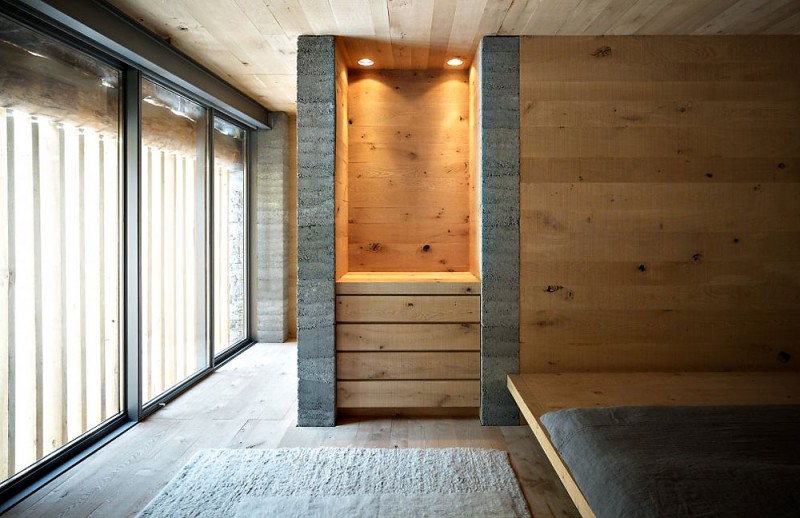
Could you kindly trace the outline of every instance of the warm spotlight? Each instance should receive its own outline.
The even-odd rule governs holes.
[[[358,60],[358,64],[362,66],[368,67],[373,65],[374,61],[368,58],[363,58]]]
[[[447,62],[448,65],[453,66],[459,66],[463,64],[463,60],[457,57],[456,57],[449,59]]]

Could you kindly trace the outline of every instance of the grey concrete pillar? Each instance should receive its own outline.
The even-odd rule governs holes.
[[[335,121],[335,49],[333,36],[301,36],[298,40],[297,69],[297,171],[297,235],[298,241],[297,264],[298,414],[298,426],[335,426],[335,353],[334,320],[335,316],[334,199]]]
[[[255,218],[253,246],[253,262],[256,279],[251,305],[254,309],[253,320],[253,335],[258,342],[284,342],[289,336],[288,248],[289,222],[288,216],[289,198],[289,176],[291,172],[289,162],[289,120],[285,113],[273,112],[271,116],[272,130],[260,130],[257,135],[257,157],[254,170],[253,199]]]
[[[481,423],[485,425],[519,425],[519,410],[506,387],[506,375],[519,372],[519,174],[520,164],[519,133],[519,38],[486,36],[483,40],[477,57],[480,95],[480,147],[479,156],[481,200],[481,257],[482,279],[481,319]]]

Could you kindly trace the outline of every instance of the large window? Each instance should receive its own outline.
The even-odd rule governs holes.
[[[56,28],[42,24],[42,33],[31,29],[41,22],[0,3],[0,35],[0,513],[7,496],[125,422],[135,421],[159,407],[248,343],[247,209],[248,127],[217,108],[219,96],[198,93],[193,84],[180,87],[139,68],[144,64],[124,54],[109,55],[74,42]]]
[[[120,71],[0,16],[0,260],[0,481],[10,477],[121,412],[120,339],[121,220],[120,203]]]
[[[206,336],[206,165],[207,111],[196,103],[149,80],[142,80],[141,127],[140,219],[141,251],[140,260],[141,282],[142,397],[146,403],[209,365],[208,342]]]
[[[245,156],[246,133],[243,128],[217,117],[214,121],[213,143],[214,157],[213,195],[214,233],[214,297],[215,303],[214,324],[214,347],[217,355],[246,338],[246,251]]]

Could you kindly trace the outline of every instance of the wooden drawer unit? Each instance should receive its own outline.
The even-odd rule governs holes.
[[[458,273],[457,281],[419,282],[405,282],[400,274],[358,274],[358,282],[337,282],[336,313],[337,383],[337,405],[344,409],[401,409],[448,408],[477,409],[479,405],[480,377],[480,283],[473,277]]]

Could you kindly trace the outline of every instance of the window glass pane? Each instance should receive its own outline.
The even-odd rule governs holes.
[[[206,179],[205,168],[206,146],[206,111],[201,106],[170,90],[148,80],[142,80],[141,136],[142,140],[141,175],[140,179],[141,289],[142,393],[146,403],[208,366],[208,343],[206,337]]]
[[[245,257],[246,252],[245,199],[245,129],[215,117],[213,134],[214,168],[213,182],[214,246],[214,346],[217,354],[246,338],[245,304],[246,296]]]
[[[120,124],[120,71],[0,16],[0,481],[5,480],[121,412],[120,345],[120,249],[121,245],[119,128]]]

